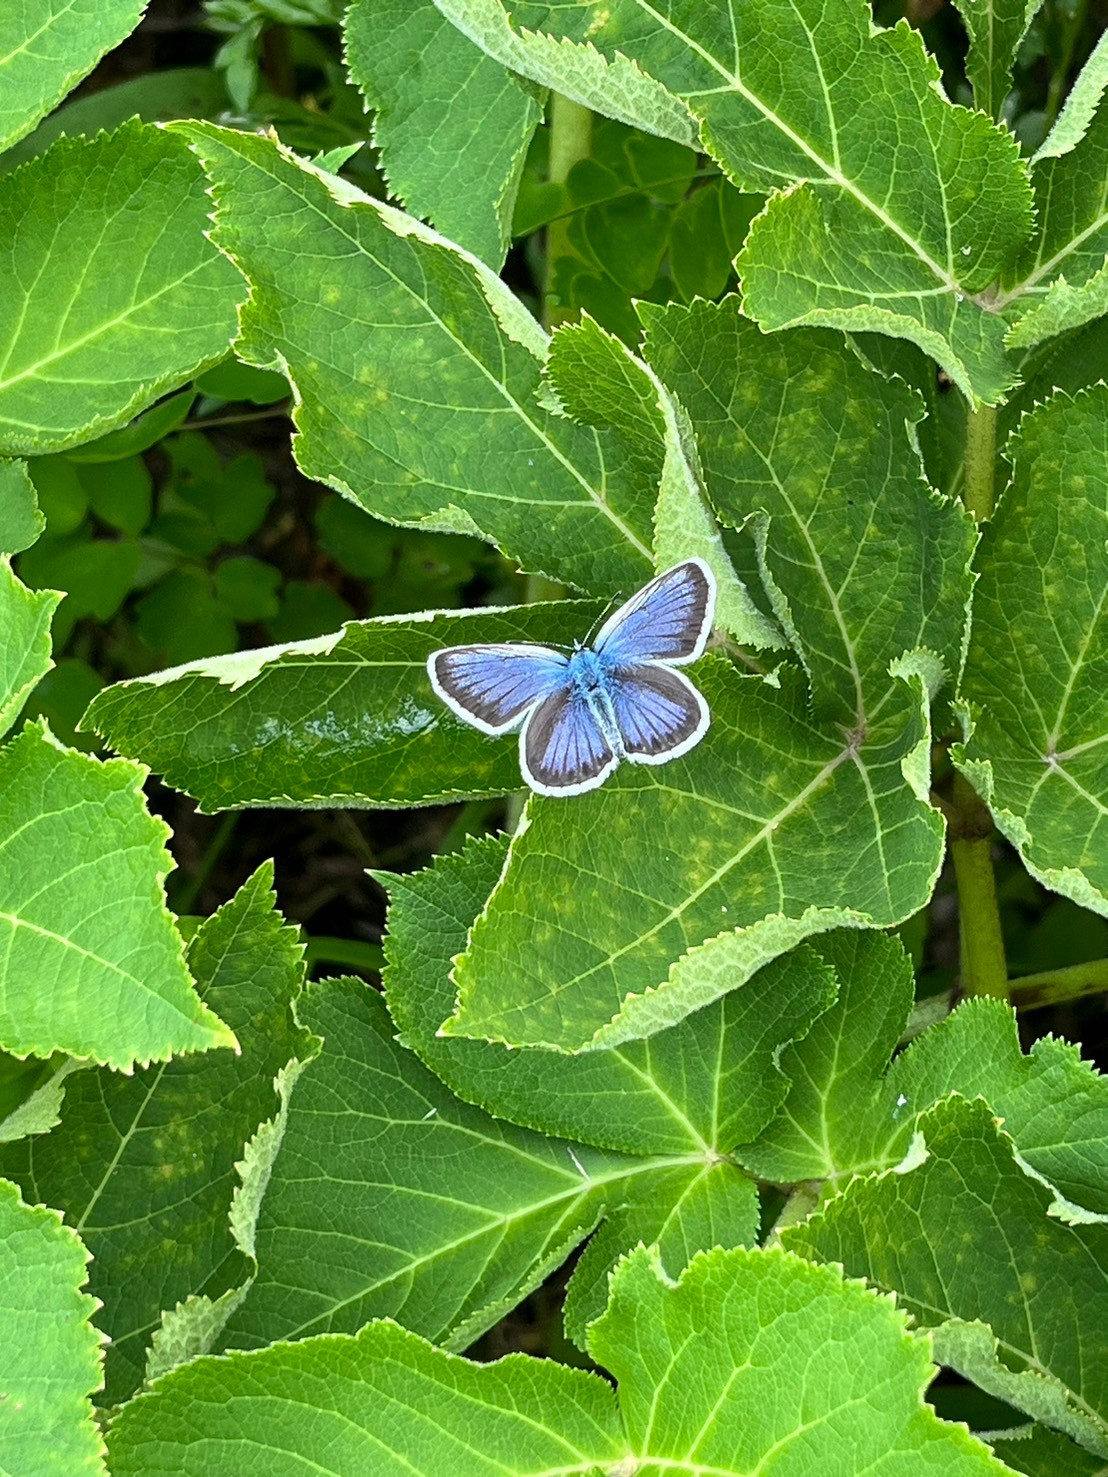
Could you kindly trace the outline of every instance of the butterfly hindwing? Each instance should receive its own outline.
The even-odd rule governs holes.
[[[658,764],[685,753],[695,745],[707,730],[710,715],[706,702],[691,681],[680,672],[660,665],[641,664],[619,669],[610,682],[610,698],[625,757],[635,763]]]
[[[542,646],[506,643],[445,648],[430,655],[427,665],[431,683],[438,696],[460,717],[490,735],[506,733],[520,722],[531,706],[565,686],[567,658],[563,653]]]
[[[583,793],[600,785],[616,766],[620,757],[598,721],[592,706],[586,699],[570,690],[563,690],[539,701],[528,718],[520,735],[520,759],[523,776],[530,787],[541,794],[564,796]]]
[[[690,559],[659,575],[609,617],[596,637],[595,649],[607,665],[617,666],[650,661],[684,664],[698,658],[703,652],[712,624],[715,588],[714,578],[702,560]]]

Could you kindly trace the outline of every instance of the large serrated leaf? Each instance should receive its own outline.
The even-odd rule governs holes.
[[[624,765],[602,789],[568,802],[532,798],[527,823],[512,841],[508,865],[455,968],[460,1008],[442,1027],[444,1034],[576,1050],[651,1035],[733,989],[767,961],[814,933],[839,925],[883,926],[911,916],[928,898],[942,857],[942,823],[922,797],[928,740],[923,688],[915,676],[900,687],[899,715],[862,741],[815,722],[799,675],[785,670],[779,688],[737,674],[727,663],[709,656],[693,669],[713,713],[708,735],[692,753],[657,770]]]
[[[380,997],[358,980],[311,985],[299,1016],[324,1038],[324,1046],[296,1084],[252,1238],[259,1271],[247,1297],[226,1324],[225,1345],[250,1347],[327,1330],[355,1330],[373,1316],[388,1316],[450,1348],[464,1348],[566,1259],[606,1215],[613,1214],[619,1223],[609,1231],[607,1261],[655,1227],[666,1206],[677,1220],[682,1199],[712,1169],[702,1148],[671,1154],[630,1156],[547,1137],[496,1119],[458,1100],[408,1051],[398,1045]],[[721,1164],[717,1178],[732,1181],[731,1233],[752,1240],[757,1227],[752,1183],[730,1164]],[[675,1235],[666,1249],[673,1256],[687,1250]]]
[[[994,119],[999,118],[1002,106],[1012,86],[1011,70],[1020,44],[1040,4],[1040,0],[955,0],[969,37],[969,48],[966,60],[966,74],[973,91],[975,105]]]
[[[509,7],[496,0],[434,0],[439,8],[498,58],[546,84],[620,117],[588,74],[590,54],[638,65],[700,121],[702,142],[742,189],[777,192],[755,224],[738,261],[746,308],[766,330],[806,323],[909,337],[942,364],[971,399],[994,404],[1015,379],[1003,349],[1004,322],[981,295],[998,276],[1031,229],[1031,194],[1014,139],[982,115],[950,105],[941,91],[938,68],[907,25],[877,31],[862,0],[834,0],[817,6],[765,0],[726,7],[678,0],[616,0],[609,5],[514,3]],[[659,129],[656,115],[633,120]]]
[[[289,804],[311,807],[412,805],[469,797],[500,795],[521,788],[516,736],[492,740],[455,718],[432,692],[425,667],[430,652],[452,644],[524,640],[562,645],[585,633],[604,607],[590,602],[558,602],[532,606],[424,613],[348,624],[332,636],[210,659],[111,686],[98,695],[83,719],[121,752],[144,761],[211,811],[250,805]]]
[[[806,1224],[783,1231],[782,1241],[806,1255],[841,1262],[849,1274],[860,1275],[897,1296],[924,1326],[937,1328],[943,1344],[940,1355],[994,1394],[1074,1436],[1104,1457],[1108,1450],[1108,1226],[1067,1226],[1049,1217],[1050,1191],[1025,1174],[987,1104],[953,1097],[922,1116],[921,1127],[926,1152],[917,1153],[914,1166],[857,1180]],[[1080,1296],[1056,1295],[1050,1290],[1077,1287]]]
[[[0,13],[0,152],[25,135],[94,67],[100,57],[123,41],[137,25],[145,9],[147,0],[9,0]]]
[[[357,0],[343,21],[350,74],[377,113],[372,133],[392,193],[413,214],[430,219],[444,236],[468,249],[497,270],[502,263],[509,243],[512,215],[527,145],[542,115],[536,98],[511,74],[477,48],[439,14],[431,0]]]
[[[762,1131],[788,1090],[777,1064],[784,1043],[804,1035],[834,995],[831,971],[804,947],[767,966],[743,986],[649,1041],[571,1057],[536,1049],[509,1051],[486,1042],[441,1039],[435,1030],[454,1002],[450,960],[464,948],[468,928],[496,884],[503,867],[508,837],[473,840],[461,854],[443,856],[423,872],[412,875],[375,874],[390,892],[384,983],[388,1005],[403,1042],[459,1095],[497,1116],[545,1132],[633,1154],[677,1155],[711,1165]]]
[[[102,1339],[90,1321],[97,1308],[96,1300],[80,1290],[85,1285],[88,1252],[55,1210],[23,1204],[16,1186],[0,1179],[0,1469],[14,1477],[32,1473],[37,1477],[104,1477],[103,1445],[93,1417],[89,1394],[100,1387],[102,1376],[100,1350]]]
[[[932,1374],[928,1339],[910,1332],[900,1311],[840,1274],[779,1253],[717,1251],[698,1258],[676,1285],[665,1276],[651,1252],[639,1248],[615,1272],[608,1311],[592,1331],[591,1353],[618,1381],[618,1391],[597,1375],[516,1354],[487,1365],[451,1357],[391,1323],[370,1324],[354,1338],[335,1335],[196,1363],[172,1374],[124,1410],[109,1434],[113,1477],[145,1477],[157,1463],[181,1477],[241,1477],[245,1463],[263,1463],[267,1477],[290,1477],[310,1469],[322,1477],[412,1477],[413,1473],[530,1477],[553,1473],[696,1472],[732,1477],[773,1470],[785,1477],[942,1473],[944,1477],[1004,1477],[1009,1471],[963,1427],[944,1424],[922,1398]]]
[[[758,649],[785,646],[784,639],[739,578],[723,544],[719,527],[706,500],[701,469],[683,407],[643,361],[586,314],[581,322],[563,325],[553,334],[545,371],[548,383],[565,412],[583,424],[605,428],[623,454],[657,490],[654,545],[658,567],[663,569],[695,555],[710,566],[716,581],[715,625],[742,645]]]
[[[177,1053],[236,1045],[233,1033],[196,997],[161,886],[171,864],[164,845],[168,829],[146,811],[140,789],[146,771],[122,759],[104,762],[61,746],[41,724],[29,724],[0,754],[0,1046],[18,1055],[65,1052],[125,1069]]]
[[[45,518],[38,509],[35,489],[28,473],[26,463],[0,460],[0,554],[11,556],[31,546],[41,534],[45,526]]]
[[[1046,885],[1099,912],[1108,914],[1108,770],[1104,758],[1108,735],[1108,391],[1103,384],[1073,399],[1061,394],[1025,418],[1008,447],[1014,477],[982,544],[972,632],[962,691],[970,711],[969,736],[955,759],[991,807],[997,825],[1019,850],[1027,868]]]
[[[5,276],[16,286],[0,298],[0,451],[42,453],[76,445],[113,429],[204,365],[223,357],[234,334],[236,304],[244,292],[240,277],[205,237],[210,207],[201,172],[182,141],[153,126],[131,121],[110,135],[60,140],[45,154],[0,180],[0,261]]]
[[[109,1336],[104,1403],[112,1405],[128,1397],[141,1381],[147,1343],[162,1311],[192,1293],[219,1295],[238,1270],[226,1221],[235,1180],[235,1162],[251,1134],[275,1107],[274,1078],[292,1057],[310,1055],[310,1037],[292,1026],[290,1004],[303,972],[297,931],[283,926],[271,893],[272,867],[266,864],[221,911],[205,921],[189,945],[188,958],[201,998],[236,1030],[242,1054],[205,1054],[137,1070],[131,1077],[84,1072],[69,1083],[59,1126],[46,1137],[21,1141],[0,1152],[0,1171],[64,1211],[94,1256],[90,1289],[105,1305],[99,1324]]]
[[[1076,1047],[1051,1037],[1040,1038],[1026,1056],[1021,1053],[1014,1012],[1006,1002],[984,998],[967,1001],[941,1022],[923,1034],[889,1065],[889,1060],[906,1027],[913,1000],[913,969],[898,940],[873,934],[837,933],[814,940],[813,949],[834,970],[840,985],[836,1001],[803,1038],[782,1050],[779,1065],[792,1084],[781,1112],[757,1140],[736,1150],[735,1157],[760,1178],[785,1183],[821,1179],[844,1184],[852,1175],[895,1166],[908,1153],[919,1114],[951,1092],[984,1097],[1003,1122],[1024,1162],[1051,1184],[1063,1201],[1095,1215],[1108,1215],[1108,1080],[1083,1061]]]
[[[805,331],[767,336],[740,316],[735,298],[719,304],[695,303],[691,308],[642,306],[647,357],[688,414],[704,469],[708,494],[720,518],[737,529],[768,516],[768,526],[757,529],[760,562],[780,625],[788,632],[808,674],[816,711],[859,732],[873,726],[898,689],[888,669],[904,653],[924,648],[940,657],[948,682],[959,672],[972,579],[969,564],[976,535],[961,505],[935,496],[925,483],[911,428],[923,413],[914,393],[897,379],[882,380],[868,370],[849,346],[827,333]]]
[[[1037,210],[1034,235],[1004,278],[1004,289],[996,301],[1012,324],[1006,340],[1011,348],[1025,348],[1103,315],[1108,307],[1108,37],[1104,35],[1082,72],[1062,116],[1032,163],[1032,182]]]
[[[0,738],[4,735],[16,720],[26,699],[40,678],[52,667],[50,629],[53,613],[62,597],[57,591],[31,591],[16,577],[6,556],[0,555],[0,632],[4,633],[0,647]]]
[[[236,351],[250,362],[287,373],[297,390],[295,454],[303,470],[388,521],[474,533],[494,541],[526,567],[600,594],[627,591],[651,574],[651,520],[655,488],[632,477],[598,433],[555,414],[536,398],[547,338],[519,302],[487,268],[413,219],[306,165],[270,139],[191,124],[186,130],[211,177],[217,205],[215,239],[239,263],[252,285]]]

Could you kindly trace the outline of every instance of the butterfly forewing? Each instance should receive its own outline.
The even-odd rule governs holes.
[[[714,608],[714,579],[706,565],[697,558],[676,566],[657,577],[622,606],[605,623],[595,640],[595,649],[609,668],[649,661],[661,661],[683,665],[702,655],[711,627]]]
[[[555,650],[537,645],[490,644],[446,648],[433,653],[428,660],[428,671],[433,688],[455,713],[488,734],[506,733],[520,721],[532,705],[566,687],[567,656]]]
[[[547,795],[567,795],[578,794],[598,786],[618,764],[619,756],[598,722],[592,707],[585,698],[568,690],[554,694],[538,703],[527,720],[520,736],[520,759],[523,776],[532,789]]]
[[[644,664],[621,669],[611,683],[610,698],[625,756],[633,762],[657,764],[685,753],[695,745],[707,730],[709,719],[707,704],[692,683],[680,672],[661,666]]]

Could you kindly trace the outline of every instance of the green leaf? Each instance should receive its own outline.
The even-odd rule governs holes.
[[[374,874],[390,891],[384,982],[387,1002],[402,1043],[415,1051],[431,1070],[463,1098],[500,1117],[545,1132],[633,1154],[685,1155],[701,1170],[763,1130],[789,1090],[776,1062],[785,1042],[806,1034],[812,1022],[832,1001],[835,985],[828,968],[806,947],[770,964],[739,988],[648,1041],[571,1057],[535,1049],[510,1051],[486,1042],[442,1039],[435,1030],[453,1006],[452,958],[464,949],[468,929],[499,880],[507,846],[507,837],[482,837],[417,874]],[[659,1211],[671,1203],[662,1196]]]
[[[1007,316],[1013,322],[1006,341],[1012,348],[1025,348],[1065,330],[1077,327],[1108,312],[1108,201],[1103,184],[1108,171],[1108,38],[1105,34],[1090,57],[1054,130],[1032,161],[1032,182],[1036,206],[1035,233],[1004,278],[1005,286],[997,305],[1012,305]]]
[[[268,804],[386,807],[502,794],[521,788],[516,736],[490,740],[452,715],[431,690],[426,671],[427,655],[444,645],[515,640],[563,643],[586,632],[603,608],[594,602],[558,602],[524,607],[433,613],[349,623],[342,631],[298,643],[219,657],[111,686],[94,701],[84,721],[121,752],[138,756],[209,810]]]
[[[658,770],[624,765],[603,788],[565,803],[533,797],[502,876],[455,967],[459,1009],[441,1028],[445,1034],[575,1050],[651,1035],[738,986],[759,967],[813,933],[844,924],[885,926],[909,916],[927,900],[942,857],[942,823],[923,798],[928,737],[920,678],[910,676],[899,699],[900,720],[862,741],[816,725],[799,675],[784,669],[778,687],[737,675],[727,662],[708,656],[693,671],[713,715],[708,735],[691,753]]]
[[[661,1274],[653,1251],[640,1248],[616,1271],[607,1313],[590,1331],[590,1353],[615,1377],[630,1445],[677,1469],[712,1472],[855,1473],[934,1472],[1001,1476],[1004,1470],[964,1428],[941,1423],[921,1396],[932,1376],[928,1340],[910,1332],[903,1312],[856,1283],[844,1282],[840,1269],[810,1266],[783,1252],[713,1251],[697,1259],[675,1286]],[[880,1379],[880,1399],[874,1399],[875,1377]]]
[[[968,34],[969,47],[965,65],[967,78],[973,90],[975,106],[994,119],[1000,119],[1002,106],[1012,87],[1012,67],[1016,54],[1034,15],[1040,7],[1040,0],[955,0]]]
[[[83,1291],[89,1255],[75,1233],[63,1224],[57,1211],[23,1203],[15,1186],[0,1180],[0,1392],[0,1443],[4,1471],[46,1477],[79,1477],[83,1474],[105,1474],[103,1444],[93,1418],[89,1395],[101,1382],[100,1336],[91,1323],[97,1302]]]
[[[188,389],[165,399],[120,429],[74,448],[69,452],[69,459],[78,463],[113,463],[134,457],[157,444],[184,422],[196,398],[195,390]]]
[[[311,1037],[292,1025],[290,1003],[303,974],[297,929],[283,926],[271,893],[272,865],[267,863],[194,936],[187,955],[201,998],[235,1030],[242,1051],[181,1058],[124,1076],[85,1072],[69,1083],[59,1126],[45,1138],[17,1143],[0,1153],[0,1169],[30,1193],[62,1209],[93,1255],[90,1289],[104,1304],[98,1323],[110,1337],[104,1404],[126,1399],[141,1381],[148,1341],[162,1311],[191,1293],[220,1294],[240,1270],[227,1222],[235,1178],[235,1163],[248,1139],[275,1107],[274,1078],[291,1058],[311,1055]]]
[[[1108,777],[1102,756],[1108,739],[1108,476],[1108,390],[1102,385],[1073,399],[1061,394],[1026,417],[1008,447],[1014,476],[981,547],[973,626],[962,690],[968,709],[967,740],[956,759],[1033,875],[1047,886],[1102,914],[1108,913]]]
[[[28,547],[36,541],[45,527],[45,519],[38,506],[35,486],[28,473],[27,463],[0,461],[0,554],[12,555]]]
[[[71,100],[45,118],[37,128],[0,156],[0,174],[45,151],[62,134],[93,136],[102,131],[111,131],[134,116],[153,123],[174,118],[213,118],[227,107],[228,95],[219,74],[206,66],[154,70]]]
[[[173,570],[137,602],[135,629],[141,640],[165,662],[183,662],[201,660],[234,651],[239,641],[233,615],[214,594],[207,570],[186,567]]]
[[[272,404],[288,398],[289,386],[283,375],[244,364],[231,357],[198,376],[194,386],[204,394],[228,401],[245,401],[260,405]]]
[[[52,617],[61,597],[60,593],[50,590],[30,591],[13,572],[7,554],[0,554],[0,630],[4,633],[0,646],[0,738],[12,726],[37,682],[52,667],[50,630]],[[9,482],[20,495],[25,490],[30,496],[29,508],[13,508],[5,542],[22,543],[34,527],[25,514],[40,519],[25,469],[19,463],[16,477],[8,477],[0,467],[0,497],[4,496]]]
[[[282,581],[281,571],[261,560],[240,555],[223,561],[215,570],[215,588],[217,597],[237,622],[250,622],[272,618],[278,611],[277,591]]]
[[[160,129],[133,121],[93,140],[61,138],[47,153],[0,180],[0,258],[17,289],[5,294],[0,315],[0,451],[42,453],[88,441],[130,420],[135,413],[225,353],[233,333],[242,280],[205,238],[209,207],[200,171],[183,144]],[[58,200],[65,200],[64,218],[58,215]]]
[[[0,152],[29,132],[95,65],[99,58],[122,42],[138,24],[145,9],[145,0],[54,0],[45,5],[29,0],[15,0],[0,16]]]
[[[1015,1470],[1031,1477],[1103,1477],[1104,1465],[1101,1459],[1077,1446],[1065,1437],[1042,1425],[1032,1425],[991,1440],[994,1453]]]
[[[1108,1455],[1108,1362],[1104,1357],[1104,1331],[1108,1324],[1108,1226],[1067,1226],[1048,1216],[1051,1192],[1024,1173],[986,1103],[951,1098],[923,1115],[921,1126],[925,1149],[915,1156],[915,1166],[858,1179],[805,1224],[783,1231],[782,1241],[806,1255],[842,1263],[848,1274],[862,1276],[897,1297],[923,1326],[939,1328],[938,1354],[992,1394],[1073,1435],[1102,1456]],[[1052,1295],[1051,1288],[1080,1287],[1080,1297]]]
[[[153,505],[153,479],[141,456],[134,455],[107,463],[82,465],[78,476],[88,495],[90,509],[100,521],[135,538],[149,523]]]
[[[654,542],[656,561],[662,569],[696,554],[706,560],[717,580],[715,623],[741,644],[759,649],[784,645],[778,629],[756,606],[748,590],[737,576],[705,497],[702,472],[684,411],[657,376],[621,342],[586,315],[580,323],[563,325],[553,336],[546,367],[547,383],[564,412],[582,424],[605,428],[638,478],[658,488]]]
[[[592,1333],[592,1353],[618,1380],[617,1393],[598,1375],[519,1355],[480,1365],[449,1355],[389,1322],[370,1324],[354,1338],[337,1335],[194,1363],[165,1378],[152,1393],[126,1406],[110,1430],[109,1449],[113,1477],[146,1477],[157,1465],[182,1477],[240,1477],[245,1463],[262,1464],[269,1477],[303,1473],[410,1477],[414,1473],[465,1473],[467,1477],[564,1472],[693,1471],[740,1477],[759,1470],[847,1477],[941,1471],[945,1477],[1003,1477],[1007,1470],[965,1428],[942,1423],[921,1396],[933,1373],[927,1338],[908,1332],[903,1313],[837,1272],[778,1253],[718,1251],[699,1257],[676,1285],[663,1274],[653,1253],[639,1249],[616,1270],[608,1312]]]
[[[889,1066],[889,1060],[906,1027],[913,1000],[913,966],[896,938],[841,932],[818,938],[812,946],[838,976],[838,999],[804,1037],[781,1051],[780,1068],[792,1084],[782,1110],[757,1141],[735,1150],[735,1157],[757,1177],[781,1183],[820,1179],[844,1184],[852,1175],[895,1166],[908,1154],[918,1115],[950,1092],[984,1097],[1010,1134],[1024,1162],[1052,1185],[1065,1202],[1098,1215],[1108,1211],[1108,1080],[1081,1059],[1078,1048],[1049,1036],[1037,1040],[1026,1057],[1021,1052],[1014,1013],[1005,1002],[982,998],[968,1001],[921,1036]]]
[[[391,192],[411,213],[431,220],[443,236],[460,244],[497,270],[501,266],[509,243],[512,214],[527,146],[543,114],[532,92],[474,45],[439,14],[431,0],[359,0],[347,12],[344,25],[349,73],[376,112],[374,139]]]
[[[926,485],[911,431],[923,411],[914,394],[897,379],[883,381],[865,368],[849,346],[826,334],[807,331],[767,336],[739,315],[734,298],[717,305],[639,307],[647,329],[646,356],[690,416],[709,497],[722,520],[736,528],[753,525],[763,577],[777,616],[808,672],[816,712],[861,732],[874,728],[898,689],[889,664],[920,647],[940,657],[948,682],[959,672],[972,579],[969,565],[976,533],[960,504],[936,497]]]
[[[639,65],[699,120],[703,145],[743,191],[776,192],[755,222],[737,264],[743,283],[745,308],[765,330],[807,324],[880,332],[910,339],[939,360],[971,400],[996,403],[1015,378],[1003,352],[1004,322],[978,296],[996,279],[1031,228],[1031,195],[1014,138],[981,115],[950,105],[942,91],[938,67],[908,25],[876,31],[863,0],[834,0],[808,12],[785,0],[761,0],[731,8],[619,0],[607,6],[512,3],[510,29],[499,0],[436,0],[438,7],[506,65],[605,112],[665,133],[657,119],[637,115],[638,88],[615,100],[613,78],[598,77],[592,50]],[[669,136],[686,141],[681,123]]]
[[[146,771],[123,760],[102,762],[59,746],[44,727],[30,723],[0,754],[0,932],[4,965],[0,977],[0,1046],[17,1054],[48,1055],[58,1050],[124,1069],[176,1053],[236,1045],[233,1033],[194,994],[172,918],[165,907],[163,881],[172,864],[164,846],[168,828],[146,812],[140,790]]]
[[[464,1348],[537,1285],[592,1231],[609,1204],[620,1205],[634,1179],[651,1180],[673,1169],[672,1158],[638,1159],[549,1138],[506,1124],[456,1099],[412,1054],[398,1045],[380,997],[359,980],[337,980],[309,986],[298,1017],[325,1040],[322,1050],[301,1076],[291,1096],[286,1125],[253,1233],[258,1272],[249,1294],[224,1331],[227,1344],[241,1348],[328,1331],[354,1331],[372,1317],[389,1316],[451,1348]]]
[[[760,1207],[756,1185],[726,1162],[700,1163],[668,1171],[642,1183],[629,1186],[624,1199],[591,1237],[575,1267],[561,1314],[566,1334],[582,1349],[588,1348],[588,1327],[602,1315],[608,1301],[611,1273],[622,1255],[635,1246],[656,1246],[660,1264],[669,1278],[677,1278],[697,1254],[712,1248],[754,1246],[758,1238]]]
[[[176,1477],[242,1477],[245,1464],[259,1464],[268,1477],[298,1477],[306,1470],[336,1477],[412,1477],[416,1473],[464,1473],[466,1477],[527,1477],[564,1471],[609,1470],[625,1453],[612,1388],[596,1374],[518,1355],[487,1364],[474,1364],[439,1350],[392,1322],[371,1323],[356,1336],[330,1335],[250,1353],[197,1360],[160,1381],[153,1393],[127,1405],[111,1429],[109,1447],[112,1477],[149,1477],[155,1462],[167,1463]]]
[[[502,0],[433,0],[438,10],[490,55],[514,72],[532,79],[588,106],[595,112],[696,149],[699,145],[698,123],[685,102],[641,67],[625,47],[605,56],[595,45],[571,46],[537,28],[529,34],[520,34],[511,24]]]
[[[86,527],[67,537],[43,539],[20,558],[20,573],[29,584],[38,589],[56,588],[64,592],[67,598],[61,619],[70,623],[78,617],[91,614],[104,623],[114,615],[133,586],[139,562],[139,547],[135,539],[92,539]]]
[[[556,415],[536,400],[546,336],[504,285],[479,263],[410,218],[363,196],[345,182],[316,171],[267,138],[190,125],[187,132],[212,179],[217,206],[215,239],[242,266],[253,288],[235,351],[249,362],[286,372],[297,388],[295,449],[301,468],[387,521],[473,534],[492,540],[528,568],[599,593],[627,591],[651,574],[650,523],[655,488],[634,481],[601,435]]]
[[[88,495],[81,482],[75,465],[64,455],[34,457],[26,466],[40,508],[46,520],[46,530],[50,537],[59,537],[77,530],[84,522],[88,509]]]

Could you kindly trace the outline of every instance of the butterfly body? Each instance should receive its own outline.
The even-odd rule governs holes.
[[[689,560],[658,576],[616,611],[604,624],[590,647],[577,643],[568,651],[525,643],[452,647],[431,654],[427,668],[434,690],[460,718],[488,734],[503,734],[520,727],[520,761],[523,778],[538,793],[555,796],[577,795],[600,785],[622,761],[657,765],[687,752],[704,736],[710,720],[706,702],[691,682],[674,668],[696,659],[702,652],[711,628],[715,590],[713,575],[700,560]]]

